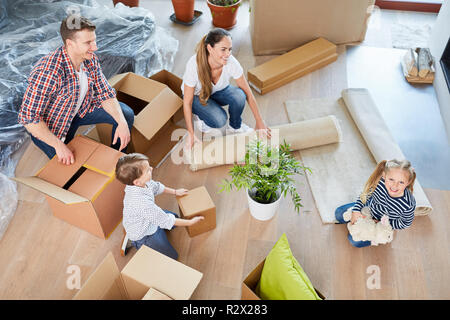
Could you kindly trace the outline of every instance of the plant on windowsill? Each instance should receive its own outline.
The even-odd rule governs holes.
[[[242,0],[207,0],[207,4],[210,9],[212,17],[212,22],[215,27],[226,29],[230,29],[236,25],[237,19],[237,15],[238,9],[241,4]]]
[[[293,157],[290,145],[285,142],[278,147],[269,146],[260,140],[254,139],[247,145],[245,157],[245,164],[241,165],[237,164],[230,170],[231,180],[224,179],[219,192],[232,190],[233,186],[238,190],[243,188],[246,189],[250,212],[252,216],[259,220],[269,220],[274,216],[279,206],[282,194],[285,198],[289,191],[295,209],[298,213],[302,207],[300,195],[298,193],[293,176],[298,174],[303,175],[307,171],[311,173],[311,169],[307,167],[302,166],[298,160]]]

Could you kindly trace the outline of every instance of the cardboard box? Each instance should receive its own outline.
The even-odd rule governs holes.
[[[91,275],[73,299],[78,300],[125,300],[158,299],[178,299],[185,300],[189,299],[203,277],[202,273],[183,264],[144,245],[143,245],[120,272],[111,252],[110,251],[103,261]]]
[[[264,267],[265,259],[260,263],[259,263],[255,269],[245,278],[242,284],[241,295],[241,300],[261,300],[261,299],[255,292],[255,290],[260,279],[263,268]],[[325,300],[325,297],[314,287],[315,290],[321,299]]]
[[[372,6],[376,0],[319,0],[315,1],[305,0],[250,0],[250,31],[254,55],[282,54],[300,46],[316,38],[323,37],[336,44],[348,44],[363,41],[365,36]]]
[[[336,52],[337,48],[336,45],[323,38],[319,38],[302,46],[253,68],[248,71],[248,80],[250,85],[260,94],[264,94],[273,90],[287,83],[337,60],[338,55]]]
[[[126,152],[137,152],[149,155],[151,165],[156,166],[175,145],[178,141],[171,141],[171,135],[174,130],[181,127],[175,124],[182,114],[181,79],[168,71],[163,70],[149,78],[146,78],[130,72],[117,75],[109,80],[110,85],[116,89],[118,100],[125,103],[133,109],[135,114],[135,119],[133,127],[131,131],[131,139]],[[111,132],[112,126],[107,124],[96,124],[101,143],[109,146],[111,142]]]
[[[187,195],[183,196],[177,198],[181,216],[185,219],[191,219],[196,216],[204,216],[203,220],[198,222],[191,226],[188,226],[187,229],[189,236],[192,237],[211,230],[216,227],[216,208],[208,192],[204,186],[203,186],[190,190]]]
[[[75,163],[71,165],[60,164],[56,156],[47,163],[34,177],[17,177],[13,179],[45,194],[52,211],[55,216],[100,238],[106,239],[121,221],[122,217],[124,190],[124,185],[115,179],[115,169],[116,163],[123,153],[83,136],[76,136],[67,146],[73,151],[75,158]]]

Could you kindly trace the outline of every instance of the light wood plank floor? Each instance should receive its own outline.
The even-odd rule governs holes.
[[[299,178],[298,183],[304,206],[301,215],[296,214],[289,201],[283,201],[276,217],[267,223],[252,219],[248,211],[245,194],[241,192],[217,194],[217,184],[226,177],[230,166],[224,166],[192,173],[186,165],[175,165],[169,160],[154,172],[154,177],[168,186],[190,188],[205,185],[217,207],[217,228],[191,239],[184,228],[177,228],[169,233],[169,238],[179,253],[180,261],[202,272],[204,276],[192,299],[239,299],[242,280],[267,254],[280,235],[286,233],[294,254],[316,287],[329,299],[450,299],[449,215],[450,209],[450,191],[425,189],[434,210],[430,216],[417,218],[409,230],[396,233],[395,240],[389,245],[361,249],[353,248],[346,239],[347,232],[344,225],[322,225],[306,177]],[[0,243],[0,299],[71,299],[76,291],[67,289],[67,268],[71,265],[79,265],[83,284],[109,250],[113,253],[121,270],[135,252],[135,248],[124,258],[118,255],[122,232],[118,227],[105,242],[54,217],[42,194],[26,187],[18,186],[19,202],[16,213]],[[256,96],[262,114],[269,125],[284,124],[288,120],[283,107],[284,100],[320,97],[336,97],[347,84],[345,47],[339,46],[339,61],[286,85],[264,96]],[[173,24],[168,18],[173,11],[170,1],[140,1],[153,12],[159,25],[169,30],[180,42],[173,70],[179,76],[183,75],[185,62],[193,53],[195,44],[211,27],[209,11],[203,1],[196,1],[196,9],[205,12],[200,20],[190,28]],[[239,9],[239,25],[232,30],[234,54],[246,70],[272,57],[253,57],[248,29],[248,2]],[[16,176],[32,175],[48,160],[33,144],[29,144],[16,169]],[[368,289],[366,283],[370,275],[367,271],[372,264],[379,267],[381,278],[381,289]],[[177,212],[178,208],[172,195],[160,195],[156,201],[161,207]],[[246,109],[243,119],[250,125],[254,124],[250,111]]]

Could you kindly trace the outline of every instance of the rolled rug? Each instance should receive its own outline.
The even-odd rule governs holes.
[[[370,94],[368,90],[364,88],[350,88],[342,90],[342,97],[353,119],[377,163],[383,160],[390,160],[395,158],[401,160],[406,158],[393,138]],[[413,194],[416,201],[416,206],[415,215],[427,215],[432,211],[432,207],[420,184],[419,180],[416,178],[414,185],[414,190]]]
[[[273,146],[277,146],[285,141],[290,144],[293,151],[339,142],[343,139],[338,121],[335,116],[330,115],[324,117],[280,125],[271,127],[272,137],[269,142]],[[214,137],[209,141],[205,141],[194,145],[193,151],[184,153],[185,161],[190,164],[190,169],[193,171],[214,167],[222,165],[243,162],[245,158],[245,147],[251,139],[256,138],[257,132],[252,133],[231,135]]]

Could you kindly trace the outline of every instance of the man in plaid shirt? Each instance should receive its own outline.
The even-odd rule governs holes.
[[[134,112],[130,107],[116,99],[116,92],[110,85],[103,74],[97,57],[94,53],[97,49],[96,42],[95,25],[86,18],[78,16],[70,16],[62,21],[60,31],[64,44],[53,52],[39,60],[29,76],[27,89],[24,95],[18,118],[19,123],[23,124],[31,136],[33,142],[51,158],[57,155],[59,161],[68,165],[74,163],[74,154],[66,145],[74,136],[79,126],[100,123],[108,123],[113,125],[112,147],[122,151],[130,141],[130,132],[134,119]]]

